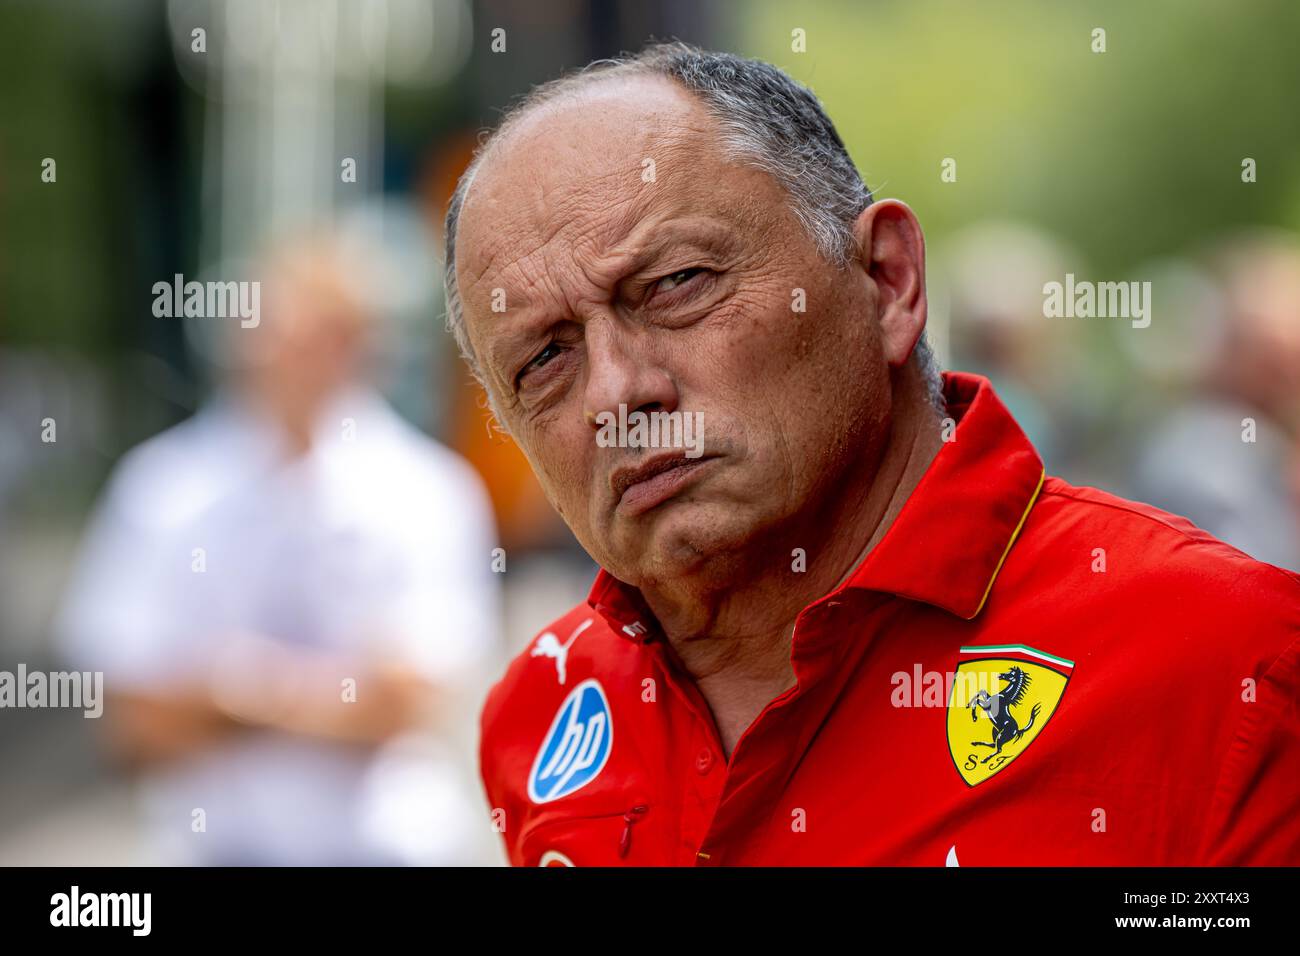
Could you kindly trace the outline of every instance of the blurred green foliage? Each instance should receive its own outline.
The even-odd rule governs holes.
[[[1097,269],[1119,273],[1154,255],[1181,253],[1238,227],[1257,225],[1300,227],[1300,60],[1300,4],[1292,0],[1104,0],[1100,2],[892,0],[797,3],[763,0],[758,4],[731,7],[737,48],[773,62],[813,88],[822,99],[868,183],[879,196],[901,198],[912,206],[932,239],[979,219],[1012,218],[1040,226],[1078,246]],[[1257,184],[1242,183],[1240,165],[1246,156],[1258,161]],[[945,157],[957,159],[957,182],[941,183],[940,164]],[[806,30],[806,53],[792,52],[792,29]],[[1106,30],[1106,53],[1093,53],[1092,30]]]

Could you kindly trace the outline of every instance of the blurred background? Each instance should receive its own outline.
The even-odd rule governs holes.
[[[496,431],[442,324],[441,224],[446,202],[481,130],[529,86],[595,58],[670,37],[768,59],[816,90],[876,195],[908,201],[928,233],[931,337],[943,365],[988,375],[1056,474],[1171,509],[1265,562],[1300,569],[1300,126],[1295,117],[1300,7],[1289,0],[1044,3],[520,0],[0,0],[0,671],[103,670],[109,703],[98,721],[74,709],[0,709],[0,864],[267,863],[502,863],[476,775],[476,718],[485,688],[546,621],[584,598],[595,569],[545,503],[519,451]],[[1043,285],[1077,280],[1152,282],[1152,323],[1043,316]],[[259,280],[260,321],[161,314],[155,284]]]

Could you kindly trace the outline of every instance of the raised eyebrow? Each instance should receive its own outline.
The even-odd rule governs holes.
[[[634,237],[622,244],[610,258],[614,260],[603,289],[617,299],[626,281],[649,267],[658,259],[675,247],[692,246],[704,251],[718,253],[726,248],[725,233],[718,231],[709,224],[697,222],[677,222],[657,230],[640,242]],[[535,343],[539,346],[549,330],[566,319],[562,316],[544,313],[536,318],[527,317],[529,312],[540,311],[529,305],[521,305],[507,312],[518,324],[518,328],[507,333],[486,349],[488,360],[513,382],[513,368],[525,350]]]
[[[714,254],[721,252],[725,244],[720,238],[708,230],[695,227],[688,227],[675,230],[663,237],[654,239],[638,249],[629,250],[626,266],[621,270],[612,290],[617,294],[628,280],[651,267],[654,263],[672,251],[684,248],[691,248]]]
[[[548,317],[543,316],[535,319],[521,320],[519,327],[498,338],[487,350],[489,362],[506,378],[513,384],[513,367],[526,357],[523,353],[530,350],[534,343],[540,343],[546,336],[547,331],[562,320],[554,316]]]

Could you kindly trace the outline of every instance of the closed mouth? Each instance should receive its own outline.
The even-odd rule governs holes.
[[[662,455],[633,468],[621,468],[614,471],[609,480],[616,506],[623,503],[628,491],[636,486],[653,480],[661,475],[683,469],[691,469],[711,460],[714,456],[704,456],[697,458],[687,458],[680,454]],[[666,496],[671,497],[671,489],[664,489]],[[660,496],[650,495],[657,500]]]

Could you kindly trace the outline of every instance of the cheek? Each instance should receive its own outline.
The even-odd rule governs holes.
[[[559,419],[552,419],[543,426],[526,426],[514,433],[520,436],[519,443],[552,506],[571,524],[582,524],[585,519],[585,503],[591,498],[592,458],[595,445],[593,432],[580,423],[575,424]]]
[[[722,403],[721,411],[745,430],[749,447],[764,464],[764,471],[778,467],[789,473],[815,473],[843,454],[845,439],[878,426],[887,387],[888,371],[868,301],[855,301],[851,293],[829,281],[807,291],[805,312],[793,309],[792,285],[771,282],[752,292],[734,297],[727,316],[700,354],[706,355],[711,380],[698,383],[713,404]]]
[[[798,361],[802,346],[806,316],[793,313],[790,308],[791,301],[780,287],[765,286],[736,292],[711,318],[704,341],[692,344],[698,366],[706,370],[707,378],[698,383],[707,392],[725,391],[751,403],[780,381]]]
[[[780,411],[796,406],[819,406],[826,409],[852,399],[867,379],[877,377],[884,363],[881,344],[870,316],[870,303],[855,301],[847,291],[824,279],[797,299],[791,292],[794,282],[774,280],[732,297],[703,350],[713,382],[740,397],[750,408],[759,403]]]

